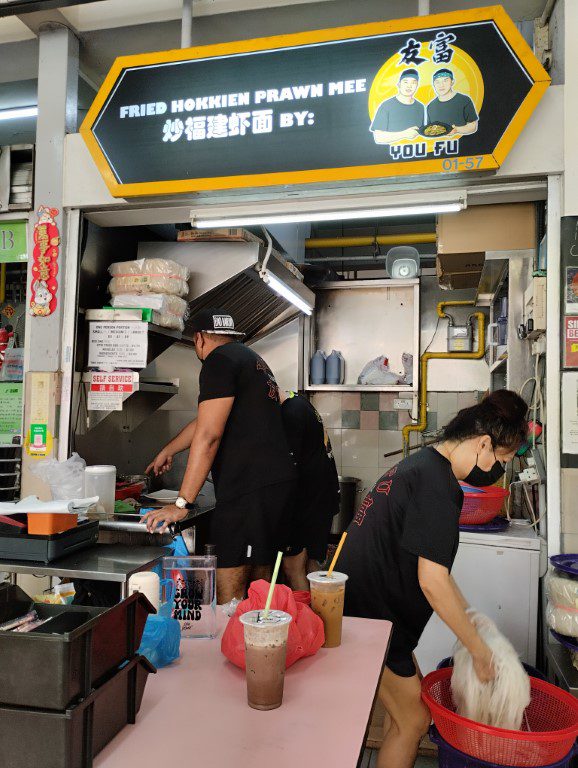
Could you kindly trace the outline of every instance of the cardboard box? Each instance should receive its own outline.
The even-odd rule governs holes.
[[[242,228],[229,228],[201,229],[191,228],[193,229],[179,230],[177,234],[177,241],[184,242],[261,242],[259,237],[248,231]]]
[[[516,203],[510,204],[472,206],[461,212],[452,214],[443,214],[438,217],[437,231],[438,239],[437,248],[439,254],[459,254],[503,250],[518,250],[533,249],[537,247],[536,230],[536,211],[534,203]]]
[[[483,252],[476,252],[474,253],[450,253],[446,254],[438,253],[436,260],[436,270],[439,284],[441,288],[451,290],[477,288],[485,260],[485,256]]]

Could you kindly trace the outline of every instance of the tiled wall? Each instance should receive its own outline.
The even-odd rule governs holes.
[[[411,422],[409,412],[394,410],[394,398],[407,397],[407,393],[339,393],[325,392],[312,394],[312,402],[322,417],[332,443],[339,473],[343,476],[352,476],[360,478],[359,496],[363,495],[387,469],[395,464],[402,458],[401,454],[384,459],[384,454],[402,448],[402,428]],[[427,431],[433,432],[445,425],[459,410],[477,403],[481,393],[475,392],[436,392],[428,394],[428,418]],[[418,433],[412,433],[412,445],[418,444],[420,440]]]

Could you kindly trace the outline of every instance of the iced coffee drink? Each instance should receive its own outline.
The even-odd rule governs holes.
[[[244,626],[245,656],[248,703],[250,707],[260,710],[270,710],[282,706],[283,695],[288,631],[292,616],[282,611],[270,610],[266,619],[263,618],[263,611],[254,610],[241,615],[240,620]]]
[[[343,610],[344,606],[345,584],[348,577],[344,573],[333,572],[329,578],[326,572],[318,571],[308,575],[311,593],[311,606],[313,610],[323,621],[325,632],[325,640],[324,647],[329,648],[338,647],[341,643]]]

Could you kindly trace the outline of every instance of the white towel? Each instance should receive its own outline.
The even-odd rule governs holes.
[[[64,514],[69,513],[74,514],[83,513],[93,504],[98,503],[98,497],[93,497],[84,499],[68,500],[60,501],[58,500],[45,502],[40,500],[34,496],[30,496],[17,502],[0,502],[0,515],[43,513]]]
[[[524,712],[530,702],[531,696],[530,680],[523,667],[514,648],[508,639],[500,633],[493,621],[481,613],[471,612],[469,617],[483,640],[493,652],[493,664],[496,674],[495,679],[487,683],[481,683],[475,672],[472,658],[468,650],[458,641],[454,649],[454,665],[451,683],[452,696],[458,714],[462,716],[483,724],[511,730],[520,730],[524,716]]]

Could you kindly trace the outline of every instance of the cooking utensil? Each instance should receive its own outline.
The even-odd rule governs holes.
[[[434,121],[427,124],[418,129],[418,133],[422,136],[429,139],[435,139],[440,138],[447,135],[453,130],[453,126],[438,121]],[[440,133],[430,134],[426,133],[426,130],[436,128],[434,127],[438,127],[444,131]]]

